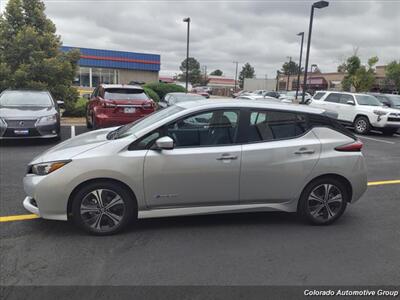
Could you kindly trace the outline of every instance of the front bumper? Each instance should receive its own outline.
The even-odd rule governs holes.
[[[370,120],[372,126],[376,128],[400,128],[400,113],[390,113],[390,114],[382,116],[377,116],[372,119],[374,120]]]
[[[32,197],[26,196],[23,202],[23,204],[24,208],[30,212],[40,217],[39,209],[38,208],[35,204],[36,204],[34,199]]]
[[[36,125],[36,123],[31,120],[24,121],[21,126],[16,122],[20,122],[17,120],[5,120],[11,123],[6,126],[0,127],[0,139],[14,139],[37,138],[54,138],[58,136],[60,131],[60,124],[57,122],[52,124],[40,125]]]

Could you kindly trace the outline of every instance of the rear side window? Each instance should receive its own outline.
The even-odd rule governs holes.
[[[339,103],[340,102],[340,98],[341,94],[337,93],[332,93],[330,94],[326,97],[325,102]]]
[[[105,91],[104,98],[108,100],[147,100],[148,98],[147,96],[142,89],[137,89],[117,88],[106,88]]]
[[[272,111],[254,111],[250,113],[250,121],[248,133],[248,142],[270,141],[275,140],[288,139],[297,137],[303,135],[308,128],[306,118],[304,114],[288,112]]]
[[[313,97],[313,99],[318,100],[319,100],[327,93],[323,92],[317,92]]]

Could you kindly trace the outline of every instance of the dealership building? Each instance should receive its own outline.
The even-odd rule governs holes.
[[[90,90],[101,83],[114,84],[127,84],[132,81],[137,82],[145,82],[158,81],[160,66],[160,55],[156,54],[141,53],[120,51],[93,49],[67,46],[62,46],[61,50],[65,52],[75,49],[80,50],[80,58],[78,64],[79,65],[76,76],[74,80],[74,84],[84,90]]]

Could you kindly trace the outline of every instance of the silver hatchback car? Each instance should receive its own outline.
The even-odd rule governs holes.
[[[138,121],[121,127],[102,129],[77,136],[54,147],[33,160],[29,165],[24,181],[24,188],[27,195],[23,203],[27,210],[45,219],[64,220],[72,219],[79,226],[90,233],[100,235],[116,233],[137,218],[259,211],[276,211],[297,212],[304,219],[313,224],[330,224],[342,215],[348,203],[353,203],[361,197],[367,188],[366,166],[361,151],[362,143],[333,119],[326,116],[324,111],[300,105],[228,99],[183,102],[156,112]]]

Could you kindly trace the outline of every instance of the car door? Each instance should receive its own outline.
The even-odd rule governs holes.
[[[170,150],[164,150],[150,149],[146,155],[144,165],[144,187],[146,202],[149,207],[174,207],[237,204],[239,200],[239,182],[241,155],[241,146],[236,143],[240,115],[239,110],[216,110],[197,113],[180,119],[160,129],[164,135],[170,136],[175,142],[174,148]]]
[[[268,110],[254,110],[250,112],[247,141],[242,147],[242,160],[240,186],[240,204],[259,203],[281,203],[295,199],[301,190],[319,159],[321,146],[317,137],[307,128],[307,115],[299,113]]]
[[[340,119],[339,112],[340,106],[340,95],[342,94],[334,92],[327,95],[323,101],[317,103],[321,103],[321,105],[320,107],[326,110],[332,111],[338,113],[338,119]]]
[[[342,94],[340,95],[339,114],[338,119],[339,119],[348,123],[352,123],[354,121],[356,114],[357,116],[357,111],[356,102],[353,95],[349,94]],[[354,104],[349,104],[352,103]]]

